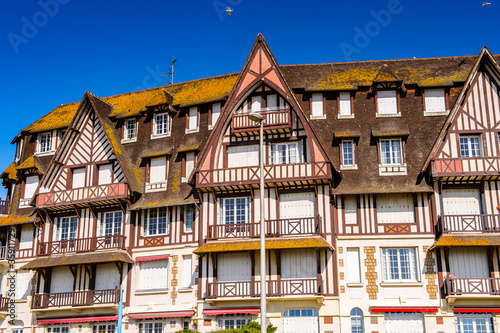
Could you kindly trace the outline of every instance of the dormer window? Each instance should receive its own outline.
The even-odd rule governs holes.
[[[394,116],[399,114],[398,106],[397,91],[395,90],[378,90],[376,94],[377,106],[377,116]]]
[[[353,118],[354,116],[352,110],[352,97],[350,92],[340,92],[338,98],[338,108],[339,112],[338,114],[338,118]]]
[[[152,139],[157,138],[166,137],[170,135],[169,126],[170,126],[169,121],[169,117],[168,113],[155,113],[153,119],[153,124]]]
[[[137,131],[137,122],[135,118],[131,118],[133,119],[127,119],[124,121],[123,132],[123,138],[122,142],[134,142],[136,141]]]
[[[18,162],[20,160],[21,156],[23,143],[23,139],[21,138],[20,140],[16,141],[16,147],[15,158],[15,162]]]
[[[342,151],[341,158],[342,165],[341,163],[341,169],[357,169],[357,167],[355,157],[355,143],[353,139],[345,139],[347,140],[342,140],[341,145],[341,153]]]
[[[323,118],[325,117],[324,110],[324,98],[322,93],[313,93],[311,97],[311,118]]]
[[[211,117],[210,122],[209,129],[212,129],[215,125],[220,115],[221,111],[221,103],[213,103],[211,108],[210,119]]]
[[[394,138],[382,139],[382,137],[379,141],[379,175],[407,175],[407,167],[405,162],[404,145],[404,141],[400,138]]]
[[[50,132],[44,132],[46,133],[42,133],[38,134],[37,143],[37,153],[41,154],[50,153],[51,149],[51,137],[52,133]]]
[[[193,151],[191,152],[187,152],[183,155],[182,160],[182,177],[181,181],[183,182],[187,182],[189,177],[191,174],[194,168],[195,164],[195,152]]]
[[[146,185],[146,192],[164,191],[166,190],[167,180],[168,161],[167,156],[160,156],[160,157],[149,158],[147,165],[147,175],[148,179]]]
[[[442,89],[424,89],[424,114],[426,116],[439,114],[446,113],[447,111],[445,90],[441,88]]]
[[[200,131],[199,130],[199,116],[198,107],[190,107],[187,113],[186,126],[186,134],[196,132]]]
[[[25,178],[23,191],[22,196],[22,198],[20,202],[20,208],[27,207],[29,206],[29,203],[33,196],[38,186],[39,179],[38,175],[33,175],[31,176],[26,176]]]

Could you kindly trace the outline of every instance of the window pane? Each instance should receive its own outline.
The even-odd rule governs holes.
[[[350,166],[354,165],[353,145],[353,141],[349,140],[347,140],[342,142],[343,156],[342,160],[343,164],[343,165]]]

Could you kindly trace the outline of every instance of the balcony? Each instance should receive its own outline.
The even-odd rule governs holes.
[[[32,300],[32,309],[42,309],[58,307],[66,307],[89,306],[104,304],[118,304],[119,300],[119,288],[114,289],[102,290],[87,290],[67,292],[57,293],[50,293],[34,294]]]
[[[297,296],[318,295],[322,295],[322,278],[306,278],[304,279],[287,279],[267,280],[267,296],[270,297]],[[207,299],[228,298],[260,298],[260,281],[238,281],[236,282],[209,282],[207,290]]]
[[[3,297],[5,296],[0,295],[0,312],[8,312],[9,308],[8,310],[9,302],[9,298]]]
[[[10,204],[10,200],[1,200],[1,197],[0,199],[0,215],[7,215],[9,214]]]
[[[115,184],[111,184],[80,188],[55,192],[43,193],[39,194],[36,201],[36,208],[43,208],[60,207],[83,204],[94,202],[103,201],[107,204],[116,202],[120,199],[125,199],[129,197],[128,183],[117,183]]]
[[[290,108],[282,108],[284,109],[262,110],[258,112],[264,117],[264,125],[263,127],[264,131],[279,132],[291,131],[291,123]],[[232,118],[231,127],[231,132],[238,136],[253,134],[258,134],[260,127],[259,123],[253,121],[248,118],[248,113],[234,113]]]
[[[326,180],[331,178],[331,171],[328,162],[314,162],[312,163],[282,164],[276,165],[268,165],[264,166],[264,174],[265,182],[294,184],[297,183],[310,183],[315,180]],[[202,188],[235,186],[259,184],[260,180],[260,170],[259,166],[247,166],[243,167],[209,170],[202,170],[197,173],[197,186]]]
[[[447,277],[445,280],[446,288],[446,292],[447,296],[453,297],[462,296],[479,296],[483,295],[488,296],[500,296],[500,278],[461,278]]]
[[[109,236],[105,236],[89,238],[83,238],[39,243],[38,248],[38,255],[41,256],[56,254],[72,253],[77,252],[87,252],[99,250],[114,249],[125,249],[125,243],[126,237],[122,235],[113,235]]]
[[[321,235],[321,217],[317,217],[287,219],[283,219],[269,220],[265,221],[266,225],[266,237],[277,237],[303,235]],[[254,223],[234,224],[222,224],[209,226],[208,233],[208,240],[245,238],[255,238],[260,236],[260,222],[252,222]]]
[[[500,233],[500,215],[496,214],[477,214],[475,215],[443,215],[441,218],[441,233],[455,233]]]
[[[473,158],[445,158],[437,159],[432,162],[432,177],[461,177],[478,176],[482,177],[489,176],[498,177],[500,169],[500,157],[477,157]]]

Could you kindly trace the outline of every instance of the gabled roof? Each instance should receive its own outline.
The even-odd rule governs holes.
[[[18,165],[15,169],[19,171],[20,170],[30,169],[35,168],[42,174],[44,173],[44,171],[41,166],[36,156],[32,155],[33,156],[28,157],[25,161]]]
[[[0,176],[0,178],[5,179],[15,180],[16,178],[16,173],[17,173],[15,164],[13,161],[2,173]]]
[[[397,82],[402,81],[398,78],[397,78],[395,74],[391,71],[387,65],[388,64],[384,64],[380,69],[373,81],[376,82]]]
[[[448,129],[455,119],[460,108],[468,92],[472,82],[479,70],[482,63],[487,62],[489,63],[492,70],[496,72],[497,77],[500,77],[500,69],[493,55],[486,46],[484,46],[476,59],[474,65],[470,71],[459,95],[442,128],[432,148],[429,152],[421,171],[421,172],[425,172],[430,162],[434,157],[438,148],[443,141],[446,135]]]

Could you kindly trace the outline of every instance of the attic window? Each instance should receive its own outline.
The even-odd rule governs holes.
[[[350,118],[353,116],[352,109],[351,93],[349,92],[341,92],[339,93],[338,102],[338,106],[339,112],[338,114],[339,118]]]
[[[186,129],[185,133],[187,134],[189,133],[198,132],[199,130],[199,116],[198,107],[190,107],[187,113],[186,125]]]
[[[137,133],[137,123],[135,118],[131,118],[133,119],[129,119],[125,120],[123,127],[123,142],[129,142],[136,141]]]
[[[50,132],[44,132],[46,133],[42,133],[38,134],[37,141],[37,153],[42,154],[51,152],[51,139],[52,133]]]
[[[377,106],[377,116],[393,116],[399,114],[398,106],[397,91],[395,90],[380,90],[376,92]]]
[[[447,111],[446,102],[446,95],[444,89],[424,89],[424,115],[432,115],[438,113],[444,113]]]
[[[313,93],[311,97],[311,118],[323,118],[325,117],[324,110],[324,101],[323,94],[321,93]]]
[[[156,113],[153,118],[152,127],[153,125],[152,134],[152,139],[157,138],[166,137],[170,135],[170,130],[169,117],[168,113]]]
[[[221,103],[214,103],[212,104],[211,113],[211,117],[210,122],[209,129],[212,129],[215,125],[220,115],[221,109]]]

